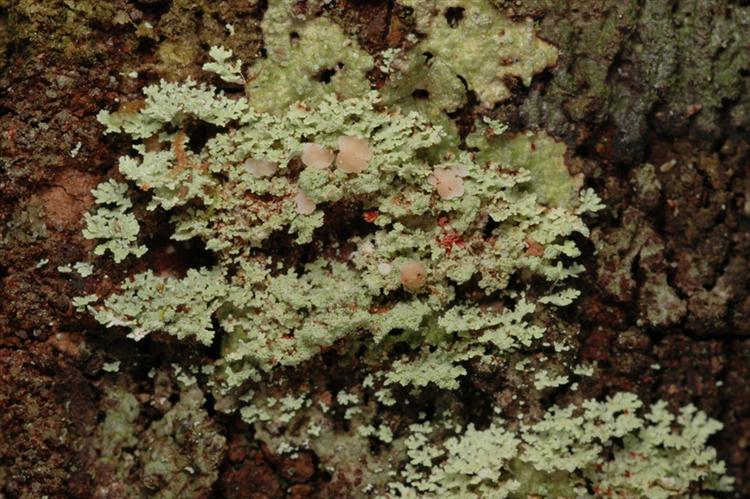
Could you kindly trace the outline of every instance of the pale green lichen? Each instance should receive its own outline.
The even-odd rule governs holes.
[[[467,92],[474,91],[482,104],[487,110],[512,96],[506,83],[512,78],[518,78],[527,86],[534,75],[553,65],[557,59],[557,48],[537,37],[532,20],[512,21],[501,15],[488,1],[473,1],[432,0],[426,1],[408,0],[399,3],[412,9],[417,28],[421,36],[408,36],[411,46],[398,52],[390,51],[383,55],[388,78],[382,90],[385,102],[390,105],[417,111],[445,129],[443,147],[432,152],[437,156],[450,153],[461,142],[457,126],[447,114],[457,111],[468,102]]]
[[[442,127],[445,133],[443,141],[447,148],[454,148],[459,145],[460,139],[457,126],[449,117],[447,113],[455,112],[467,102],[466,89],[459,77],[447,64],[439,60],[427,59],[418,45],[409,51],[389,55],[389,79],[382,90],[384,101],[391,106],[397,106],[405,110],[413,110],[430,119],[430,121]],[[430,98],[421,98],[426,95]]]
[[[248,108],[246,99],[232,99],[204,84],[199,84],[189,79],[181,84],[162,81],[157,85],[146,86],[143,90],[145,99],[140,109],[134,112],[129,110],[113,113],[103,110],[98,113],[97,118],[106,128],[105,133],[125,132],[137,139],[146,139],[151,137],[162,129],[168,123],[177,127],[182,126],[189,115],[216,126],[224,126],[241,116]]]
[[[97,245],[94,250],[95,255],[102,255],[107,251],[111,252],[116,263],[124,260],[129,254],[139,258],[147,251],[146,247],[137,243],[140,226],[134,214],[129,211],[133,204],[126,195],[128,188],[126,184],[119,183],[111,179],[99,185],[92,192],[98,205],[104,205],[92,212],[86,214],[84,219],[86,226],[83,231],[83,235],[88,239],[96,239],[105,241]]]
[[[534,387],[538,390],[543,390],[548,388],[552,388],[565,385],[570,381],[569,376],[563,374],[557,375],[552,374],[546,370],[543,369],[536,372],[534,376]]]
[[[245,83],[245,79],[242,73],[241,68],[242,64],[240,60],[231,61],[234,56],[232,50],[219,46],[212,46],[209,51],[209,55],[212,59],[212,62],[205,63],[202,67],[203,70],[215,73],[225,82],[238,84]]]
[[[6,222],[2,232],[0,232],[0,249],[5,249],[13,247],[14,245],[21,246],[28,245],[38,240],[42,240],[48,237],[48,232],[45,220],[43,203],[39,200],[31,200],[14,212],[12,217]]]
[[[503,129],[498,129],[489,123],[480,123],[475,131],[467,139],[467,145],[478,149],[477,160],[481,162],[490,161],[505,165],[511,168],[523,168],[529,171],[534,180],[533,188],[543,202],[559,206],[566,206],[574,199],[581,186],[581,179],[571,176],[566,165],[566,147],[563,143],[556,141],[545,133],[537,133],[525,132],[517,134],[505,134]]]
[[[414,344],[436,344],[445,350],[425,355],[421,364],[411,360],[394,364],[391,380],[423,387],[428,381],[416,366],[423,365],[439,386],[456,388],[456,379],[465,372],[457,363],[488,352],[487,347],[501,351],[528,345],[543,334],[542,328],[528,325],[523,318],[537,308],[522,295],[505,294],[516,305],[493,313],[455,296],[455,287],[475,278],[486,295],[503,292],[512,276],[522,270],[541,276],[566,297],[573,295],[561,283],[581,271],[580,265],[563,264],[561,258],[578,257],[579,251],[567,237],[574,232],[588,234],[579,214],[598,208],[593,195],[586,190],[572,209],[544,206],[523,186],[532,179],[523,169],[509,173],[492,161],[477,165],[471,153],[456,151],[454,161],[465,169],[465,193],[456,199],[442,200],[428,181],[435,168],[418,153],[440,143],[440,131],[417,114],[375,109],[379,98],[374,93],[365,98],[341,100],[328,96],[316,107],[297,104],[281,118],[248,110],[237,119],[242,125],[228,133],[216,134],[199,153],[185,150],[186,134],[161,135],[173,144],[167,151],[148,151],[137,145],[142,158],[121,157],[120,173],[153,194],[148,207],[173,210],[174,240],[201,238],[222,262],[216,269],[191,270],[185,278],[163,278],[144,272],[124,284],[122,293],[110,297],[95,313],[101,323],[131,327],[131,337],[140,338],[154,330],[165,330],[181,338],[193,335],[208,345],[214,332],[208,318],[214,313],[229,336],[224,345],[225,358],[232,362],[233,384],[279,365],[297,365],[344,336],[359,330],[373,331],[377,343],[392,331],[401,330],[402,339]],[[358,204],[363,213],[375,213],[371,234],[350,239],[356,250],[347,261],[318,259],[298,269],[272,275],[271,263],[259,248],[276,231],[297,233],[296,244],[306,244],[324,223],[322,208],[333,209],[342,202]],[[298,158],[306,139],[335,150],[337,137],[347,134],[367,138],[372,155],[366,170],[359,174],[310,168],[299,170]],[[398,270],[409,258],[428,262],[429,276],[424,291],[404,301],[394,297],[401,288]],[[279,166],[271,176],[258,176],[247,169],[247,158],[262,158]],[[300,188],[318,207],[312,214],[299,214],[292,196]],[[150,109],[162,101],[152,89],[154,100],[139,112],[150,125],[159,113]],[[238,266],[232,277],[223,277],[222,264]],[[204,87],[205,97],[221,102],[225,98]],[[182,94],[170,84],[162,84],[165,94]],[[174,112],[162,113],[165,124],[174,124]],[[135,117],[129,118],[135,137],[141,129]],[[484,232],[489,219],[496,224],[489,239]],[[547,297],[539,303],[569,303]],[[438,366],[454,366],[442,375]],[[482,332],[475,340],[467,336],[473,331]],[[529,251],[531,242],[544,251]],[[217,110],[218,103],[203,106]],[[188,206],[196,198],[201,205]]]
[[[84,278],[92,275],[94,270],[93,265],[87,262],[77,262],[74,264],[74,268],[79,275]]]
[[[461,75],[467,82],[469,89],[475,91],[481,104],[490,108],[496,103],[507,99],[512,94],[505,82],[510,78],[518,78],[528,87],[533,75],[553,65],[557,59],[558,51],[554,46],[538,38],[532,20],[511,21],[499,12],[488,2],[469,0],[402,0],[402,4],[413,8],[418,30],[427,35],[418,45],[420,51],[430,53],[437,63],[447,65],[454,75]]]
[[[89,453],[92,464],[91,472],[99,484],[98,493],[104,495],[114,492],[123,497],[154,497],[161,498],[207,496],[218,476],[221,457],[226,446],[226,440],[203,407],[206,399],[197,385],[179,386],[167,372],[161,370],[154,373],[163,392],[153,394],[150,403],[145,403],[121,386],[110,387],[103,395],[103,419],[97,426]],[[155,410],[160,411],[160,418],[144,418],[144,412],[151,413]],[[174,393],[174,401],[169,400]]]
[[[129,189],[140,189],[141,208],[169,215],[175,241],[202,242],[215,263],[183,273],[143,271],[128,278],[109,297],[83,296],[74,302],[104,325],[123,327],[134,340],[159,332],[212,346],[221,332],[220,359],[203,372],[214,391],[218,411],[238,411],[258,439],[280,454],[310,448],[334,478],[356,473],[368,495],[398,494],[405,497],[526,497],[530,495],[587,497],[589,487],[628,495],[724,490],[723,468],[705,441],[719,426],[694,409],[686,407],[675,422],[659,403],[644,417],[638,415],[641,403],[629,393],[545,412],[535,396],[552,388],[576,390],[575,378],[594,373],[575,358],[577,329],[556,316],[556,308],[571,305],[579,293],[573,281],[583,270],[573,235],[589,236],[583,216],[602,208],[596,195],[568,172],[565,146],[543,133],[508,133],[505,126],[486,117],[462,146],[456,125],[448,115],[467,102],[462,77],[488,107],[510,96],[504,78],[515,75],[524,81],[554,62],[557,50],[535,37],[532,22],[507,20],[485,2],[410,2],[421,38],[408,37],[410,46],[381,55],[388,78],[380,92],[372,92],[365,76],[376,63],[329,18],[295,15],[288,0],[269,3],[263,22],[266,56],[246,69],[246,96],[229,96],[206,84],[161,82],[146,88],[142,105],[98,115],[108,132],[125,132],[135,140],[134,152],[119,159],[119,172],[129,185],[108,181],[94,192],[101,207],[87,218],[87,235],[102,240],[118,261],[141,249]],[[460,388],[480,372],[498,380],[520,408],[531,401],[537,416],[503,420],[499,394],[482,392],[492,413],[490,425],[478,426]],[[362,171],[349,172],[336,161],[329,168],[305,166],[303,151],[310,145],[341,155],[342,137],[366,141],[368,158]],[[224,48],[212,47],[206,68],[231,85],[241,82],[243,64]],[[113,212],[135,221],[124,241],[97,221]],[[458,194],[445,197],[438,186],[440,175],[454,175]],[[500,72],[476,56],[494,50],[506,63]],[[463,18],[452,28],[447,8],[463,8]],[[405,279],[403,268],[419,268],[419,279]],[[646,457],[636,463],[628,461],[630,451]],[[342,368],[348,379],[328,379]],[[424,89],[426,100],[413,94]]]
[[[71,273],[75,271],[77,273],[84,278],[89,276],[93,274],[93,265],[87,262],[77,262],[71,266],[72,265],[67,264],[58,266],[57,269],[60,273]]]
[[[102,366],[102,370],[106,372],[113,373],[115,373],[119,371],[120,367],[120,361],[115,361],[111,362],[105,363]]]
[[[270,1],[261,25],[264,35],[265,57],[249,69],[247,77],[248,83],[247,91],[250,101],[256,110],[273,114],[284,113],[290,105],[301,99],[313,103],[324,96],[333,93],[347,98],[365,94],[370,89],[365,75],[375,65],[372,57],[357,46],[356,42],[347,36],[337,24],[323,17],[306,18],[293,12],[294,0]]]
[[[706,445],[707,438],[722,426],[691,406],[684,407],[677,418],[665,409],[665,403],[657,403],[643,416],[638,415],[642,404],[634,394],[619,393],[603,402],[587,401],[581,407],[553,408],[536,424],[509,431],[507,422],[496,420],[486,429],[478,430],[472,425],[439,446],[431,443],[429,436],[437,429],[423,425],[412,425],[410,435],[405,442],[410,460],[402,473],[405,481],[391,483],[392,490],[402,497],[434,497],[449,498],[472,497],[638,497],[661,498],[690,496],[698,483],[704,492],[718,492],[731,490],[731,480],[724,477],[725,466],[716,460],[716,451]]]
[[[184,278],[173,278],[158,276],[150,271],[138,274],[123,283],[121,292],[108,297],[101,306],[90,305],[95,302],[91,296],[83,297],[78,300],[77,306],[88,306],[97,321],[110,327],[121,326],[130,329],[128,336],[138,341],[153,331],[164,331],[174,335],[180,339],[192,337],[205,344],[210,344],[213,338],[211,318],[221,305],[220,299],[227,293],[220,270],[204,270],[198,271],[190,269]]]

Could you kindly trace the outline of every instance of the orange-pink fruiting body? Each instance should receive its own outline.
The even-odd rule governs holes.
[[[244,164],[253,176],[260,178],[261,177],[266,177],[271,176],[277,171],[278,167],[277,163],[267,160],[247,159]]]
[[[334,160],[334,152],[320,145],[313,143],[305,143],[303,146],[303,151],[301,159],[304,165],[316,169],[326,169],[330,167]]]
[[[336,166],[341,170],[348,173],[360,173],[366,169],[372,156],[369,143],[366,139],[348,136],[341,136],[338,140],[339,153],[336,158]]]
[[[298,189],[295,197],[296,209],[299,214],[304,215],[308,215],[314,212],[316,208],[316,203],[311,200],[305,193],[302,189]]]
[[[414,292],[423,287],[426,282],[427,276],[427,271],[424,265],[420,261],[414,260],[408,260],[400,267],[400,277],[402,285],[408,290]]]
[[[465,192],[463,176],[467,173],[465,167],[459,165],[446,168],[435,168],[432,174],[428,177],[428,181],[437,191],[439,196],[443,199],[450,200],[461,196]]]

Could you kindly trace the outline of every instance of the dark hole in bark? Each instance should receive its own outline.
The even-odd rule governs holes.
[[[413,91],[412,96],[416,99],[428,99],[429,97],[429,93],[427,90],[423,89],[417,89]]]
[[[331,82],[332,77],[336,74],[337,70],[336,68],[324,68],[314,76],[314,79],[323,83],[328,84]]]
[[[445,12],[444,17],[445,15],[446,20],[451,28],[455,28],[463,18],[465,9],[462,7],[449,7]]]

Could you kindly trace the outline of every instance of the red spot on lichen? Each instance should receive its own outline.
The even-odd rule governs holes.
[[[460,234],[456,232],[449,232],[438,238],[437,237],[437,242],[446,249],[447,252],[450,253],[454,245],[459,246],[457,247],[462,248],[465,246],[465,242]]]
[[[525,254],[528,256],[534,256],[539,257],[543,256],[544,252],[544,247],[539,243],[530,239],[525,240],[526,250]]]
[[[454,244],[462,249],[465,245],[465,242],[461,234],[455,231],[448,229],[449,219],[447,216],[440,216],[437,223],[441,228],[441,234],[436,239],[437,243],[445,248],[448,253],[450,253]]]
[[[369,312],[372,314],[384,314],[388,312],[393,308],[389,306],[376,305],[371,307],[370,306]]]
[[[369,223],[373,223],[379,216],[379,212],[375,210],[371,210],[373,211],[365,211],[363,216],[364,220],[368,222]]]

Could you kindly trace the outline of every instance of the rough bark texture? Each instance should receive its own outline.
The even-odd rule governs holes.
[[[545,39],[560,47],[560,62],[492,113],[515,128],[540,128],[565,141],[578,159],[575,163],[608,207],[593,224],[594,235],[587,248],[585,291],[576,310],[584,331],[583,360],[597,360],[605,373],[580,387],[585,396],[599,396],[621,389],[637,392],[646,402],[662,398],[677,406],[692,402],[726,425],[714,443],[736,481],[737,496],[750,497],[750,260],[750,88],[750,9],[745,1],[715,0],[570,1],[540,0],[497,2],[497,7],[514,16],[535,18]],[[88,191],[108,174],[125,145],[102,135],[96,111],[135,99],[141,86],[160,77],[177,78],[198,74],[207,46],[223,41],[226,23],[243,27],[230,46],[242,59],[253,60],[262,44],[258,23],[264,7],[249,1],[0,0],[0,367],[0,497],[119,497],[117,481],[170,479],[157,473],[114,470],[110,484],[96,483],[91,462],[105,451],[94,430],[112,404],[112,393],[132,394],[134,411],[124,408],[139,439],[173,446],[167,451],[196,455],[211,447],[223,457],[218,480],[206,477],[181,492],[192,497],[343,497],[310,453],[284,459],[255,444],[242,423],[214,413],[209,402],[175,393],[175,381],[161,370],[189,354],[165,337],[134,346],[72,311],[71,297],[110,286],[131,269],[113,268],[98,272],[95,284],[56,272],[57,265],[81,259],[91,246],[80,235],[82,217],[93,201]],[[336,0],[328,14],[354,33],[367,50],[381,50],[398,41],[401,18],[388,1]],[[201,439],[183,440],[179,425],[186,406],[204,429]],[[102,365],[117,359],[121,362],[118,375],[107,374]],[[136,449],[144,444],[123,442],[119,449]],[[212,356],[216,352],[195,350],[189,356]],[[119,77],[136,70],[138,78]],[[159,267],[159,251],[150,263]]]

